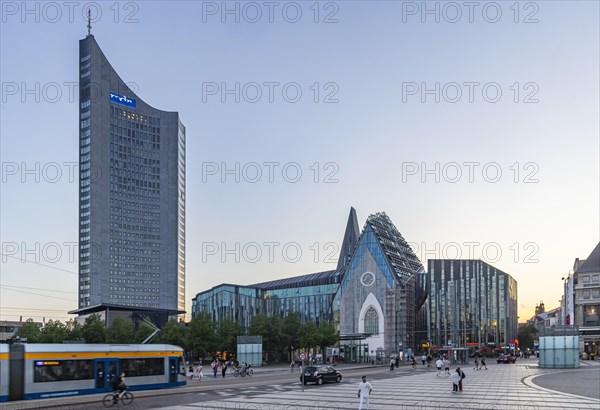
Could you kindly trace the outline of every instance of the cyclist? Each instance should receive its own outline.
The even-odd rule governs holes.
[[[121,395],[127,388],[127,386],[125,382],[125,373],[121,371],[120,375],[115,377],[111,382],[111,386],[113,390],[114,395],[113,396],[113,402],[114,404],[118,404],[118,400]]]

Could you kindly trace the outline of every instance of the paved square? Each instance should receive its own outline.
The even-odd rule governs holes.
[[[400,371],[390,378],[370,381],[374,388],[370,403],[370,410],[385,409],[495,409],[499,410],[512,409],[600,409],[600,400],[552,391],[535,385],[531,380],[536,375],[560,372],[562,370],[544,370],[524,364],[511,365],[490,365],[488,370],[477,371],[472,369],[472,364],[462,367],[466,374],[463,392],[451,393],[452,385],[448,376],[437,376],[435,371],[429,372],[410,372]],[[254,409],[258,410],[283,409],[293,410],[308,409],[358,409],[358,401],[356,394],[359,377],[349,377],[340,384],[317,386],[307,386],[302,393],[300,384],[280,385],[268,385],[247,391],[243,388],[229,390],[219,401],[207,401],[161,408],[165,410],[223,409]],[[569,383],[569,378],[565,375],[565,383]],[[257,395],[257,390],[266,392]],[[589,387],[598,389],[598,385]]]

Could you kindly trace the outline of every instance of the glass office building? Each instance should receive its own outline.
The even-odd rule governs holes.
[[[448,347],[470,347],[474,349],[480,347],[509,347],[517,337],[517,282],[508,274],[480,260],[436,260],[428,260],[427,287],[429,291],[428,304],[428,333],[433,347],[441,348]]]
[[[185,128],[178,113],[159,110],[145,103],[117,74],[91,34],[79,43],[80,53],[78,69],[80,75],[79,138],[80,161],[79,200],[79,309],[73,312],[82,314],[102,306],[113,306],[181,312],[185,307]]]
[[[194,316],[200,312],[208,312],[217,323],[226,318],[232,319],[241,324],[244,328],[248,327],[253,317],[259,314],[271,316],[284,317],[289,310],[298,313],[302,322],[312,321],[317,322],[323,321],[331,322],[333,318],[331,309],[332,301],[339,284],[339,276],[335,270],[316,273],[245,286],[226,284],[219,285],[207,291],[199,293],[192,301],[192,315]]]

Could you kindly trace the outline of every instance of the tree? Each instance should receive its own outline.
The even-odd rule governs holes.
[[[287,315],[282,322],[282,334],[283,342],[288,352],[290,352],[290,357],[293,353],[293,351],[297,350],[300,346],[300,337],[301,327],[302,327],[299,314],[294,312],[290,310]]]
[[[302,325],[300,340],[301,346],[309,350],[312,348],[313,350],[319,343],[319,329],[315,322],[307,322]]]
[[[121,317],[116,317],[112,323],[106,331],[106,342],[109,343],[121,344],[134,343],[134,331],[132,323]]]
[[[519,349],[526,349],[528,348],[533,350],[534,346],[534,340],[538,333],[537,328],[533,325],[526,325],[519,329],[518,333]]]
[[[35,343],[39,340],[41,333],[40,326],[31,319],[27,319],[27,320],[18,331],[17,334],[21,339],[26,339],[30,343]]]
[[[332,323],[321,321],[319,326],[318,341],[318,345],[321,349],[321,352],[324,359],[326,356],[326,348],[330,346],[334,346],[338,343],[339,339],[339,332],[335,328],[335,327]]]
[[[65,324],[58,320],[54,320],[50,319],[42,328],[37,342],[40,343],[62,343],[68,339],[69,332]]]
[[[263,350],[267,355],[267,359],[269,359],[268,355],[272,355],[278,361],[278,354],[282,349],[282,338],[280,322],[277,317],[269,317],[265,315],[257,315],[253,317],[248,329],[248,335],[262,336],[263,342]]]
[[[206,312],[200,312],[189,323],[188,343],[191,348],[194,357],[205,357],[207,353],[213,353],[217,351],[216,327],[210,314]]]
[[[191,350],[188,344],[188,328],[181,323],[175,320],[170,320],[165,324],[156,338],[156,343],[161,343],[174,345],[182,347],[186,350]]]
[[[152,326],[148,326],[144,324],[146,321],[152,323],[149,318],[146,317],[142,322],[138,323],[138,327],[137,328],[134,332],[134,343],[141,343],[148,338],[148,336],[154,332],[154,330]],[[155,335],[156,338],[159,335]],[[151,343],[152,339],[150,339]]]
[[[237,348],[237,336],[242,335],[243,331],[239,323],[229,318],[225,318],[225,319],[221,321],[218,327],[217,336],[217,346],[218,350],[223,351],[232,352],[236,352]]]
[[[71,319],[65,323],[65,327],[67,331],[68,335],[67,336],[67,340],[74,341],[78,341],[83,339],[82,329],[82,325],[74,319]]]
[[[104,323],[98,314],[92,314],[86,318],[83,326],[81,331],[86,343],[105,343],[106,337],[106,327]]]

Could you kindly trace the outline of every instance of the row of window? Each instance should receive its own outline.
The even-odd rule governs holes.
[[[148,278],[152,277],[155,278],[161,275],[157,273],[150,273],[146,271],[130,271],[110,270],[109,272],[110,276],[143,277]],[[116,278],[112,278],[112,277],[108,280],[112,283],[124,283],[128,279]],[[147,281],[150,282],[156,282],[154,281]]]
[[[598,282],[600,282],[600,275],[582,275],[581,277],[583,283]]]
[[[119,119],[130,120],[134,121],[139,124],[147,124],[153,126],[160,126],[160,118],[156,117],[150,117],[146,116],[133,112],[127,111],[127,110],[111,106],[111,117]]]
[[[110,203],[122,206],[139,210],[141,209],[146,211],[151,210],[160,211],[160,203],[142,203],[113,198],[111,198]]]
[[[148,240],[156,240],[160,241],[160,235],[146,234],[135,233],[116,230],[110,230],[110,235],[114,237],[115,236],[130,238]]]
[[[129,289],[127,294],[110,294],[110,299],[131,300],[160,300],[160,297],[158,296],[143,295],[131,294],[129,293],[134,289]]]
[[[589,290],[591,289],[585,289],[578,294],[580,294],[580,298],[585,299],[590,299],[590,295],[592,299],[600,298],[600,289],[595,289]]]
[[[141,224],[147,225],[148,224],[156,225],[160,225],[160,220],[155,218],[140,218],[127,216],[116,214],[111,213],[110,215],[110,219],[122,222],[125,222]]]
[[[155,270],[160,270],[160,266],[153,265],[139,264],[124,263],[114,262],[110,262],[109,265],[110,267],[124,269],[146,270],[148,271]]]
[[[127,224],[112,222],[111,221],[110,226],[111,228],[115,228],[124,229],[131,231],[153,232],[159,233],[160,232],[160,228],[149,227],[145,226],[140,226]]]

